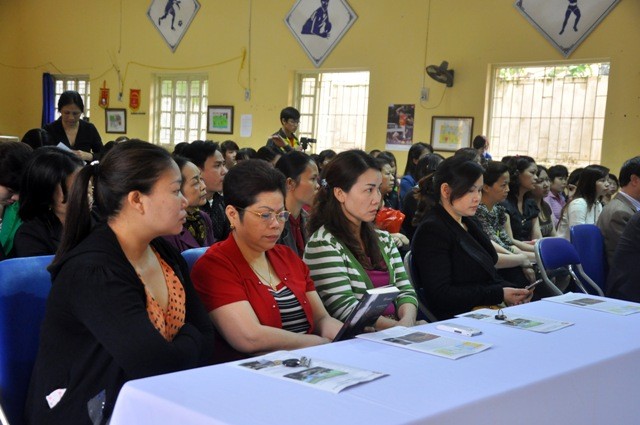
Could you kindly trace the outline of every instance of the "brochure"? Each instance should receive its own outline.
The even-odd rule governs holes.
[[[618,315],[628,315],[638,313],[640,312],[640,304],[627,301],[608,298],[591,295],[589,294],[567,293],[558,296],[543,298],[544,301],[556,302],[572,306],[576,306],[593,310],[601,311]]]
[[[365,295],[362,297],[357,305],[344,322],[344,324],[334,339],[334,342],[350,339],[363,332],[365,327],[373,325],[391,302],[393,302],[400,292],[398,288],[394,286],[384,286],[367,290]]]
[[[334,393],[338,393],[344,389],[358,384],[368,382],[386,376],[387,374],[350,367],[313,358],[302,357],[298,354],[286,351],[278,351],[269,354],[236,362],[231,365],[250,371]]]
[[[361,334],[356,337],[375,342],[391,345],[402,348],[434,355],[454,360],[465,356],[472,355],[490,348],[491,344],[459,339],[445,337],[440,335],[417,331],[413,329],[400,326],[397,326],[392,328],[372,333]]]
[[[537,317],[525,316],[513,313],[506,314],[506,319],[500,320],[495,318],[497,311],[489,309],[481,309],[455,316],[469,318],[491,323],[542,333],[547,333],[559,330],[575,324],[571,322],[559,321],[551,319]]]

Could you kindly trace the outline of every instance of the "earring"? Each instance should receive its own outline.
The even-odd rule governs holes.
[[[234,225],[230,225],[230,229],[231,231],[235,230],[235,226]]]

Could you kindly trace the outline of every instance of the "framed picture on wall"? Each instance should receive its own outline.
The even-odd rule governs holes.
[[[234,106],[226,106],[208,105],[207,122],[207,133],[226,134],[232,134],[233,132]]]
[[[106,133],[126,134],[126,109],[105,109],[105,119]]]
[[[473,127],[473,117],[454,117],[434,116],[432,119],[431,142],[434,150],[449,151],[455,151],[461,148],[470,147]]]

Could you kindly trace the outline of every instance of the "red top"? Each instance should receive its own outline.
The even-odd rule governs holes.
[[[234,235],[232,234],[225,240],[212,245],[193,267],[191,274],[192,281],[207,311],[211,311],[228,304],[240,301],[248,301],[252,307],[262,325],[282,328],[282,323],[279,308],[268,288],[261,283],[246,261],[237,245]],[[313,333],[314,329],[313,314],[305,292],[315,291],[314,284],[310,277],[308,267],[289,247],[282,245],[276,245],[266,253],[267,257],[273,268],[283,284],[291,290],[302,307],[310,325],[308,333]]]

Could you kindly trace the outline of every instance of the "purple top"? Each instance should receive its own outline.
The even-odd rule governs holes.
[[[556,196],[553,192],[549,192],[549,194],[543,199],[551,208],[552,215],[552,219],[554,227],[557,227],[560,217],[562,209],[566,203],[564,196],[560,193]]]
[[[375,289],[376,288],[389,285],[390,281],[389,272],[387,271],[373,270],[365,270]],[[387,307],[382,314],[384,316],[396,316],[396,311],[394,302],[391,302]]]

